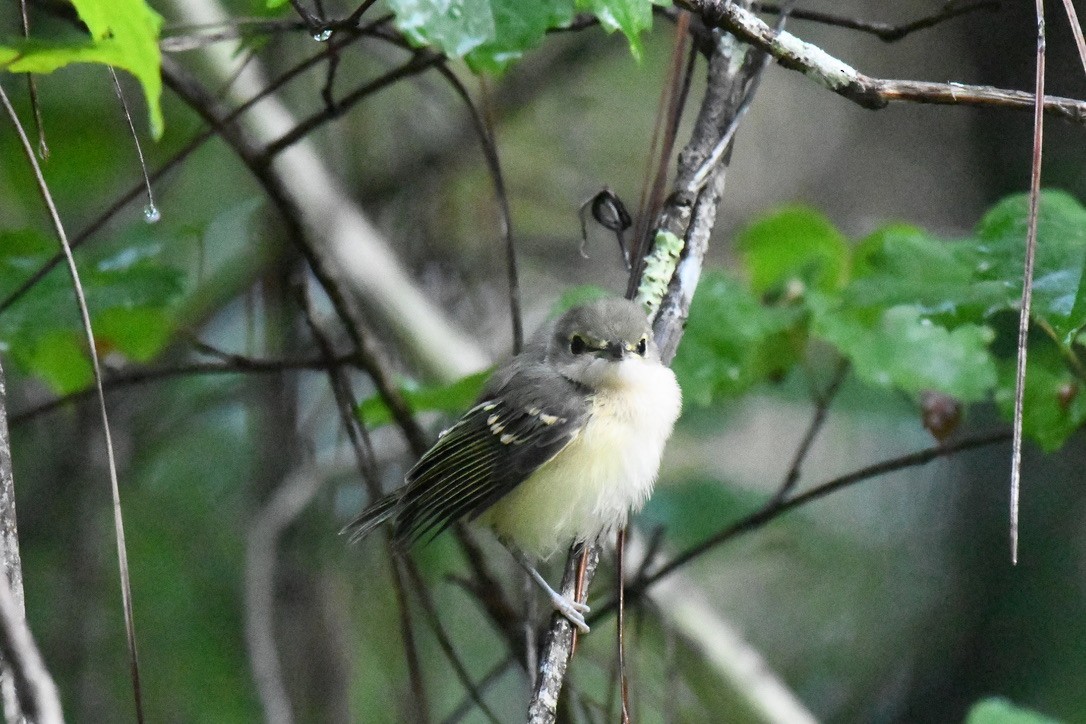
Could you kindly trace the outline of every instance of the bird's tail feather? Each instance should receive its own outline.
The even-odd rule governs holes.
[[[382,524],[398,513],[398,505],[400,501],[399,495],[391,494],[377,500],[360,513],[358,517],[342,529],[339,533],[349,535],[349,543],[356,543],[367,536]]]

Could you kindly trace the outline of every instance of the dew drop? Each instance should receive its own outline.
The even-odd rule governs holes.
[[[158,208],[152,203],[148,203],[143,210],[144,221],[149,224],[154,224],[161,220],[161,214]]]
[[[450,18],[454,20],[460,20],[463,15],[463,11],[459,4],[456,4],[449,8],[448,13]]]
[[[312,35],[313,39],[318,42],[323,42],[328,41],[331,37],[333,33],[332,29],[326,28],[316,32]]]

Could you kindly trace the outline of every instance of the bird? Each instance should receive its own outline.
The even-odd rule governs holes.
[[[497,368],[487,380],[475,404],[438,438],[407,473],[402,486],[369,505],[343,530],[355,543],[390,521],[394,543],[406,548],[428,535],[432,538],[462,518],[489,526],[550,599],[553,606],[583,632],[589,631],[584,615],[590,608],[554,590],[534,565],[573,543],[592,543],[626,526],[630,514],[641,509],[654,487],[665,445],[681,412],[681,391],[673,371],[663,364],[644,310],[633,300],[607,297],[578,305],[541,327],[530,339],[522,351]]]

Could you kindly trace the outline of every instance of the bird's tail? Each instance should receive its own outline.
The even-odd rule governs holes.
[[[367,536],[382,524],[398,513],[398,505],[400,501],[400,496],[394,493],[381,498],[362,511],[357,518],[343,528],[339,533],[349,535],[349,543],[356,543]]]

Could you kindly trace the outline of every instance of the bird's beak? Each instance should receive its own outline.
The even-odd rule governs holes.
[[[606,345],[605,352],[606,357],[616,360],[620,360],[623,358],[625,351],[624,346],[619,342],[611,342]]]

